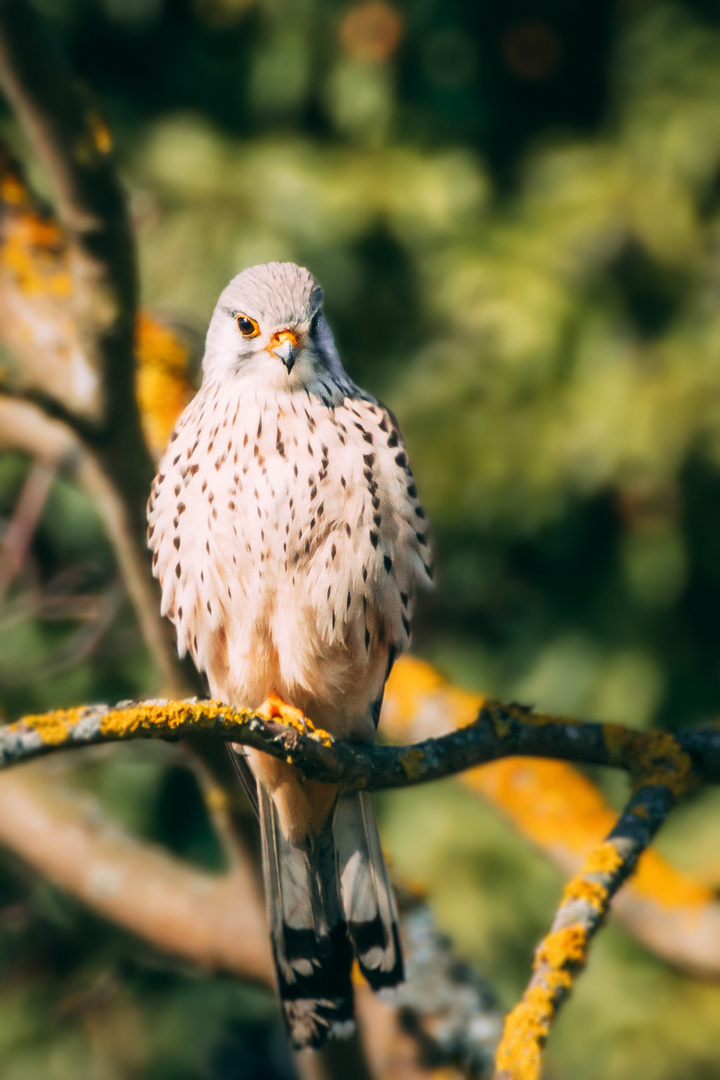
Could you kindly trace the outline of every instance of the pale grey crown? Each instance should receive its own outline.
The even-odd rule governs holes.
[[[221,295],[219,303],[227,308],[245,313],[263,323],[277,327],[310,321],[323,302],[323,290],[310,271],[291,262],[272,262],[249,267],[233,278]]]

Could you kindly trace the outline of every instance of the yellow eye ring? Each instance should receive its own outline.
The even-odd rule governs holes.
[[[257,321],[242,313],[237,313],[236,318],[237,326],[242,336],[246,338],[252,338],[259,335],[260,329]]]

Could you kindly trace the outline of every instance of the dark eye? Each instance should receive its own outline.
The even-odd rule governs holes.
[[[253,319],[243,314],[236,314],[236,320],[239,331],[243,337],[250,338],[257,336],[260,332],[258,323]]]

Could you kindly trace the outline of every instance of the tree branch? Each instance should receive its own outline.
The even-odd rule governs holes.
[[[560,761],[515,756],[470,769],[458,776],[460,783],[502,812],[524,838],[529,839],[568,876],[579,872],[587,855],[612,827],[617,815],[595,785],[573,766]],[[720,976],[720,904],[713,892],[690,875],[680,872],[651,848],[642,855],[635,874],[616,898],[612,912],[638,941],[673,965],[694,974],[714,978]],[[484,701],[483,696],[449,684],[430,665],[412,657],[402,657],[394,666],[386,690],[381,721],[382,732],[395,743],[409,743],[430,735],[437,736],[472,723]]]
[[[673,769],[666,784],[653,784],[641,788],[634,793],[614,828],[603,843],[589,857],[582,870],[567,886],[550,931],[536,949],[532,977],[520,1003],[508,1014],[496,1060],[496,1080],[539,1080],[544,1046],[551,1026],[560,1007],[571,991],[575,975],[585,966],[590,941],[600,925],[616,892],[635,867],[640,854],[644,851],[676,802],[676,797],[671,788],[676,786],[676,777]]]
[[[102,915],[122,925],[161,951],[202,969],[229,973],[272,986],[272,965],[261,896],[251,863],[235,864],[227,874],[212,876],[183,863],[158,847],[131,837],[101,813],[95,801],[68,791],[47,775],[47,769],[28,768],[0,780],[0,842],[21,856],[47,878],[73,894]]]
[[[86,359],[107,391],[100,408],[110,429],[135,412],[132,356],[137,290],[134,242],[124,198],[110,155],[111,139],[99,115],[73,79],[66,62],[39,14],[26,0],[0,0],[0,83],[47,171],[55,192],[58,214],[68,244],[73,285],[69,301],[76,314]]]
[[[31,391],[47,413],[61,413],[92,451],[113,488],[115,503],[122,503],[123,527],[136,550],[133,559],[137,575],[147,578],[143,591],[155,596],[146,557],[144,505],[154,469],[143,435],[135,388],[135,338],[137,307],[137,284],[135,246],[124,196],[110,154],[110,137],[98,113],[73,80],[67,65],[39,15],[26,0],[0,0],[0,83],[45,166],[55,192],[60,228],[45,215],[45,225],[54,234],[50,246],[42,235],[35,247],[48,255],[51,268],[70,274],[66,289],[56,299],[51,318],[55,356],[77,352],[83,371],[84,396],[64,394],[61,379],[36,380]],[[19,171],[5,161],[3,167],[6,178],[0,196],[18,211],[9,218],[22,228],[38,221],[40,215]],[[10,299],[21,323],[28,321],[26,308],[16,295]],[[12,272],[8,277],[20,295],[28,282]],[[170,682],[177,683],[181,668],[168,656],[168,662],[174,669]],[[25,265],[33,266],[27,243],[20,246]]]
[[[673,734],[657,731],[640,732],[617,725],[553,719],[520,706],[488,701],[481,709],[475,722],[449,734],[405,747],[369,746],[335,739],[306,720],[285,725],[250,710],[237,710],[213,701],[192,701],[123,703],[114,708],[103,705],[82,707],[26,717],[0,730],[0,767],[32,759],[59,749],[144,738],[179,739],[200,734],[249,746],[296,765],[308,778],[351,788],[375,790],[405,787],[450,776],[476,765],[514,755],[559,759],[621,768],[648,784],[661,783],[673,793],[685,793],[689,784],[700,779],[713,783],[720,781],[720,728],[707,727]]]

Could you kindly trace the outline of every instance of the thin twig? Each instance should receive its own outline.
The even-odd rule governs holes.
[[[28,402],[0,395],[0,447],[15,449],[75,478],[91,499],[103,522],[106,535],[113,548],[139,623],[143,638],[159,670],[163,685],[169,692],[181,695],[194,688],[191,675],[179,665],[171,626],[160,615],[156,586],[152,578],[144,545],[140,547],[128,517],[125,501],[92,452],[71,429],[59,421],[49,418],[39,407]]]
[[[92,618],[86,619],[60,647],[43,660],[34,659],[31,665],[12,665],[0,664],[0,685],[6,688],[26,685],[33,679],[44,681],[53,678],[67,670],[75,668],[92,654],[117,614],[127,594],[121,578],[108,588],[100,597]]]
[[[0,607],[2,605],[9,586],[22,567],[28,549],[34,535],[56,475],[54,467],[39,463],[35,463],[29,472],[4,537],[0,551]]]

